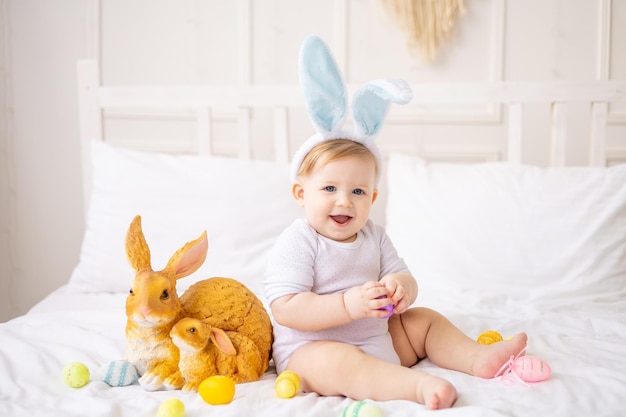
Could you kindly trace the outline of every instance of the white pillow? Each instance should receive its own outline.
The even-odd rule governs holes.
[[[179,293],[198,280],[214,276],[224,276],[238,279],[249,287],[258,295],[262,295],[262,279],[266,264],[266,254],[281,231],[302,214],[290,194],[289,164],[264,161],[247,161],[230,158],[192,155],[176,155],[119,149],[103,142],[92,142],[92,164],[93,168],[92,193],[84,239],[79,262],[70,279],[69,286],[72,290],[84,292],[125,292],[129,290],[133,275],[125,254],[125,234],[134,215],[141,214],[144,234],[150,249],[153,270],[162,269],[177,249],[207,231],[209,246],[207,259],[199,271],[178,281]]]
[[[387,220],[388,234],[418,280],[421,295],[436,298],[436,292],[456,293],[466,304],[490,300],[502,303],[539,300],[570,302],[577,300],[608,300],[626,296],[626,165],[604,168],[581,167],[543,168],[502,163],[489,163],[469,165],[449,164],[429,164],[415,157],[391,154],[388,163],[388,193]]]

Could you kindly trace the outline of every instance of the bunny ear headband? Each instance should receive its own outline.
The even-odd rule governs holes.
[[[343,124],[347,109],[346,88],[338,68],[328,47],[320,38],[310,34],[303,42],[300,52],[299,71],[300,83],[305,97],[307,113],[317,133],[312,136],[297,150],[292,161],[291,170],[292,181],[296,179],[300,167],[306,155],[317,145],[323,142],[335,139],[348,139],[362,144],[370,150],[376,159],[379,170],[377,181],[379,183],[382,164],[380,152],[374,142],[374,138],[382,126],[391,102],[399,104],[407,104],[412,98],[411,89],[405,81],[397,79],[378,79],[366,83],[355,92],[352,102],[353,119],[355,124],[353,131],[343,130]]]

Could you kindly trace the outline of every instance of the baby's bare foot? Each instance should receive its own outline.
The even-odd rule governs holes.
[[[450,408],[457,398],[457,392],[454,386],[446,380],[433,376],[428,375],[418,387],[417,397],[419,402],[423,403],[427,408],[432,410]]]
[[[485,378],[493,378],[505,362],[509,360],[511,356],[516,356],[527,345],[527,335],[524,333],[519,333],[509,340],[506,340],[488,345],[480,345],[480,350],[474,362],[473,369],[473,375]]]

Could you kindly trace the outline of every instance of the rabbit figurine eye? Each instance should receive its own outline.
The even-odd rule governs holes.
[[[169,293],[167,289],[164,289],[160,297],[161,300],[165,300],[169,299]]]
[[[195,334],[197,330],[196,329],[195,327],[192,327],[187,330],[187,331],[192,334]]]

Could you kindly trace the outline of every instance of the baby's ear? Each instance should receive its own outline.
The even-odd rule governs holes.
[[[302,184],[298,181],[297,181],[293,183],[292,188],[292,195],[296,201],[299,206],[302,207],[304,206],[304,189]]]
[[[373,193],[372,194],[372,205],[375,202],[378,196],[378,189],[374,189]]]

